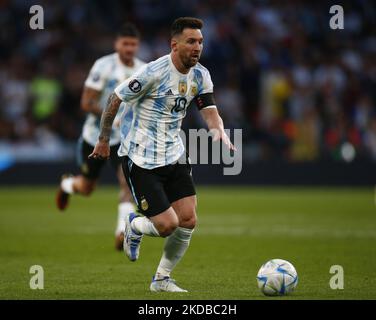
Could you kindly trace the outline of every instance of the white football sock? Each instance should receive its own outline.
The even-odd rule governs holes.
[[[69,194],[73,194],[74,192],[73,183],[74,185],[74,177],[70,177],[63,179],[61,182],[61,187],[63,191]]]
[[[115,235],[117,235],[125,231],[125,220],[128,215],[133,212],[134,212],[134,208],[131,202],[123,202],[118,204],[118,213],[117,226],[115,231]]]
[[[158,231],[155,227],[152,221],[146,217],[137,217],[132,220],[131,225],[132,229],[136,232],[140,234],[144,234],[150,236],[158,237],[160,236]]]
[[[156,272],[156,278],[160,279],[166,276],[170,276],[170,274],[175,267],[184,255],[189,245],[192,234],[195,229],[190,229],[178,227],[166,240],[163,254]]]

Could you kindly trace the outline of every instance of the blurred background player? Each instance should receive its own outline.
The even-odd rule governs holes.
[[[88,155],[92,152],[99,134],[99,128],[100,118],[109,96],[117,85],[129,77],[145,63],[135,57],[139,47],[139,32],[133,24],[127,23],[122,26],[117,35],[114,46],[116,52],[105,56],[96,61],[90,71],[85,83],[81,99],[81,108],[87,113],[87,117],[83,127],[82,134],[78,142],[78,160],[80,168],[80,174],[75,176],[65,174],[62,178],[56,199],[57,206],[60,210],[64,210],[68,206],[70,195],[75,194],[80,194],[86,196],[91,195],[95,188],[101,171],[106,161],[104,160],[88,159]],[[111,149],[110,161],[112,166],[116,171],[119,183],[120,189],[117,226],[115,232],[115,246],[118,250],[122,250],[122,246],[124,231],[124,220],[127,215],[134,211],[131,194],[123,176],[117,152],[120,142],[120,116],[124,111],[125,117],[125,121],[132,119],[132,110],[122,104],[117,115],[112,128],[110,143]]]

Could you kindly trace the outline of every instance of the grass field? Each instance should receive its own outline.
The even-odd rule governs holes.
[[[288,260],[294,264],[299,274],[299,283],[293,295],[276,299],[376,299],[376,211],[373,189],[303,188],[198,187],[199,200],[198,211],[199,223],[186,256],[176,269],[173,275],[179,285],[190,290],[189,294],[155,294],[148,291],[151,278],[159,261],[164,239],[144,237],[139,261],[132,263],[113,248],[113,233],[117,211],[117,188],[100,187],[90,199],[79,197],[73,198],[69,210],[62,214],[55,209],[54,202],[55,187],[0,188],[0,299],[275,299],[264,297],[258,290],[255,277],[261,264],[272,258],[280,258]],[[344,269],[345,290],[332,290],[329,286],[330,275],[329,270],[332,265],[341,265]],[[44,269],[44,290],[31,290],[29,268],[33,265],[41,265]]]

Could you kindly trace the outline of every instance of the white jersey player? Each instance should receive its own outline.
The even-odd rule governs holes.
[[[198,63],[185,74],[180,73],[173,64],[170,53],[150,63],[116,88],[115,92],[120,99],[134,110],[133,122],[123,121],[121,127],[122,139],[121,146],[118,152],[119,156],[127,156],[137,165],[146,169],[152,169],[170,164],[178,160],[184,154],[184,146],[179,135],[182,122],[188,107],[194,98],[206,96],[213,93],[213,84],[208,70]],[[205,108],[215,108],[214,102]]]
[[[84,84],[85,88],[91,89],[101,93],[98,103],[101,110],[104,110],[109,96],[118,85],[131,76],[146,63],[135,57],[133,59],[133,65],[128,66],[123,63],[120,58],[119,53],[115,52],[98,59],[94,64]],[[94,147],[99,135],[99,129],[100,117],[93,113],[88,112],[83,128],[82,135],[82,140]],[[132,119],[132,112],[131,108],[125,108],[124,103],[120,108],[114,122],[110,142],[110,146],[119,145],[120,141],[120,129],[119,131],[120,118],[123,112],[125,112],[127,118]]]
[[[214,141],[220,139],[231,149],[235,149],[224,130],[223,122],[215,105],[212,82],[208,71],[198,63],[203,45],[203,38],[201,33],[202,21],[195,18],[184,17],[174,21],[171,30],[171,53],[147,65],[134,75],[118,86],[110,97],[101,119],[101,129],[98,141],[90,158],[101,159],[110,157],[110,139],[112,123],[123,100],[132,107],[134,113],[132,122],[122,122],[122,139],[119,154],[122,158],[123,171],[142,216],[131,213],[126,220],[124,240],[124,251],[131,261],[138,260],[140,245],[143,235],[167,237],[162,257],[150,286],[150,291],[186,292],[171,279],[170,274],[187,250],[196,222],[196,194],[191,174],[191,167],[187,158],[183,163],[177,160],[184,155],[184,149],[178,134],[189,104],[194,99],[209,129],[215,131]]]
[[[82,135],[79,140],[78,147],[78,155],[80,170],[80,174],[76,176],[66,175],[63,176],[56,199],[58,208],[62,211],[67,207],[70,195],[76,193],[88,196],[94,191],[96,184],[105,161],[101,160],[88,159],[88,155],[92,152],[99,135],[99,131],[100,117],[106,105],[109,96],[118,85],[133,74],[143,66],[144,62],[135,57],[139,44],[139,34],[136,28],[130,24],[125,24],[118,34],[115,43],[115,48],[116,52],[105,56],[97,60],[94,64],[85,82],[81,102],[82,109],[87,112],[87,117],[83,127]],[[116,171],[121,189],[118,210],[118,221],[115,233],[115,247],[121,251],[124,233],[124,220],[127,215],[134,211],[131,194],[121,171],[120,162],[117,152],[120,144],[120,116],[123,115],[125,121],[131,121],[132,117],[132,109],[122,104],[113,124],[110,140],[111,158],[110,156],[111,163]]]

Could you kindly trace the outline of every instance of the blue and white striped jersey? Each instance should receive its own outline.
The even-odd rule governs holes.
[[[122,63],[117,53],[113,53],[96,60],[85,82],[85,86],[101,92],[99,104],[102,109],[105,109],[108,98],[118,84],[122,82],[129,77],[145,64],[144,62],[136,58],[135,57],[133,67],[128,67]],[[88,143],[95,146],[100,130],[100,118],[92,114],[88,114],[83,127],[82,138]],[[110,145],[115,145],[120,143],[120,130],[119,125],[120,117],[123,112],[131,113],[131,109],[124,110],[125,106],[123,103],[120,108],[114,123],[110,140]],[[129,114],[128,117],[133,117]]]
[[[145,65],[131,77],[119,85],[115,90],[118,97],[133,109],[132,121],[128,120],[127,115],[123,114],[121,122],[121,145],[118,152],[119,156],[127,156],[137,165],[147,169],[151,169],[167,165],[176,162],[184,152],[184,145],[179,135],[182,121],[186,114],[187,108],[195,97],[201,94],[213,92],[213,84],[208,70],[199,63],[190,69],[189,74],[183,74],[178,71],[172,62],[170,55],[166,55]]]

